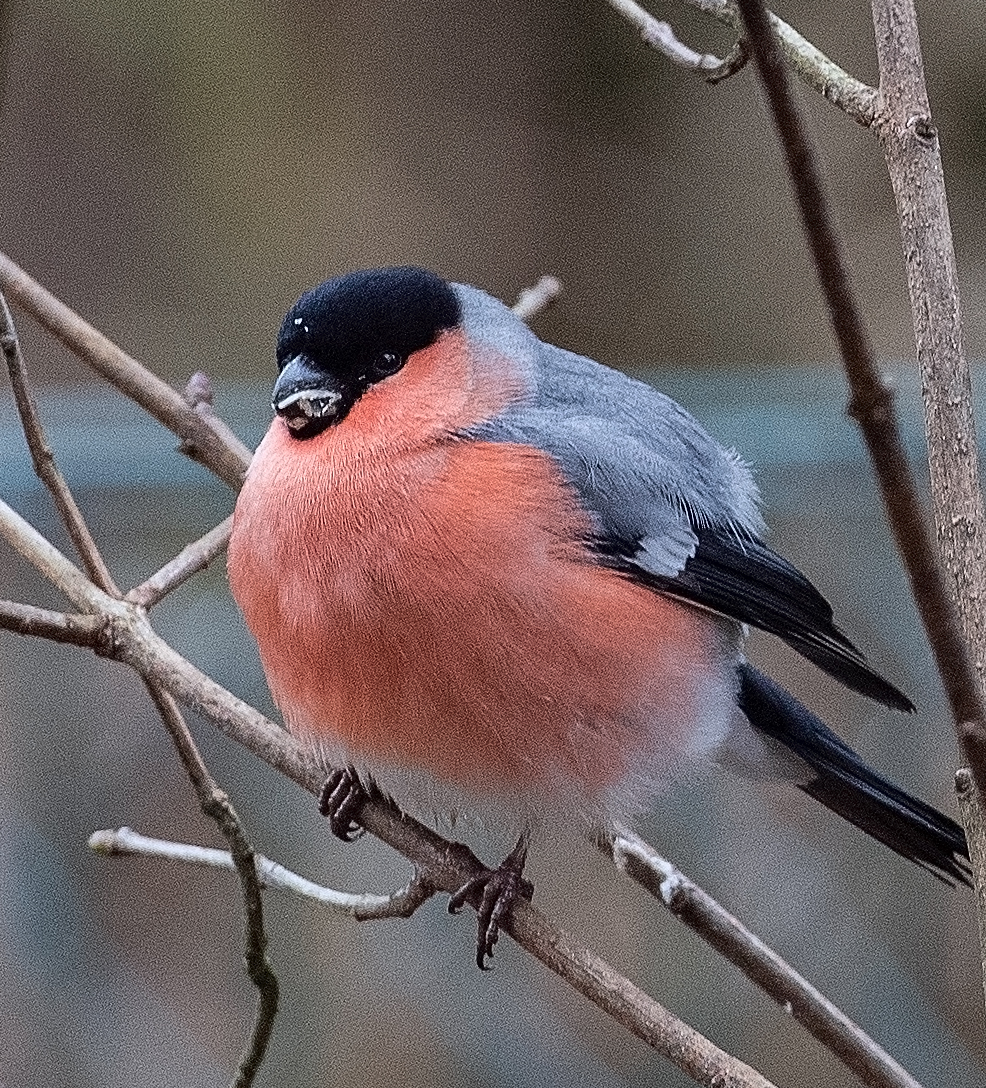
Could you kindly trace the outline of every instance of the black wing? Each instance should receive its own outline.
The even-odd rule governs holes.
[[[853,690],[893,708],[909,712],[915,708],[908,698],[871,668],[862,654],[834,623],[832,608],[821,594],[796,568],[754,538],[741,538],[712,529],[696,529],[697,547],[678,575],[651,574],[634,560],[634,549],[608,541],[601,549],[605,561],[631,578],[655,590],[696,604],[777,636],[803,656]]]

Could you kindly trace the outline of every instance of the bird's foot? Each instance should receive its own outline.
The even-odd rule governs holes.
[[[354,816],[365,801],[377,793],[373,780],[362,781],[353,766],[346,766],[332,771],[323,784],[318,801],[320,813],[328,819],[331,832],[344,842],[353,842],[363,834],[363,829]]]
[[[467,902],[472,902],[478,912],[477,964],[481,970],[488,970],[486,959],[492,959],[494,946],[498,938],[501,924],[518,898],[531,900],[534,886],[522,876],[528,850],[527,835],[522,835],[514,849],[496,869],[485,869],[468,881],[451,896],[448,906],[449,913],[458,913]]]

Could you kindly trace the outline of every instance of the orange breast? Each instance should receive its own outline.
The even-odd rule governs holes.
[[[362,764],[413,768],[466,790],[510,790],[547,797],[565,791],[596,798],[636,777],[658,777],[694,743],[694,731],[710,713],[721,720],[730,698],[727,681],[715,677],[717,628],[714,621],[597,566],[581,542],[591,526],[547,456],[526,446],[449,441],[403,451],[368,449],[342,425],[309,442],[296,442],[276,420],[258,452],[237,508],[228,564],[233,592],[256,639],[272,691],[292,731],[327,740]]]

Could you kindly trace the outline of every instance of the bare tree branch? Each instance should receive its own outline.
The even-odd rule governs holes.
[[[805,83],[859,124],[869,128],[874,122],[878,92],[844,70],[782,19],[772,13],[770,17],[785,57],[795,74]],[[682,0],[687,4],[700,10],[736,32],[740,32],[743,26],[734,0]],[[654,18],[633,0],[605,0],[641,31]],[[742,65],[735,49],[721,63],[724,71],[719,75],[712,69],[702,71],[708,82],[718,82]]]
[[[231,449],[243,454],[246,449],[232,430],[221,417],[216,414],[213,407],[214,393],[211,378],[204,371],[196,371],[190,376],[184,391],[184,400],[208,425],[222,442]],[[247,457],[251,456],[247,449]]]
[[[93,584],[79,568],[2,500],[0,500],[0,532],[12,547],[82,611],[97,612],[106,594]]]
[[[563,292],[563,286],[561,280],[554,276],[546,274],[540,277],[534,285],[521,291],[512,309],[514,314],[523,321],[528,322],[551,306]]]
[[[258,990],[258,1005],[249,1040],[238,1064],[233,1088],[250,1088],[266,1054],[278,1010],[279,986],[266,954],[267,940],[264,924],[262,890],[255,862],[255,852],[247,837],[241,822],[226,793],[220,789],[208,770],[189,731],[175,699],[155,681],[145,678],[145,683],[174,744],[186,772],[195,790],[203,813],[215,822],[229,845],[231,861],[239,877],[244,907],[244,957],[248,975]]]
[[[325,907],[359,921],[408,917],[435,892],[418,873],[406,886],[388,895],[343,892],[312,882],[258,853],[254,859],[261,887],[313,900]],[[98,853],[115,856],[137,856],[185,863],[210,868],[235,871],[235,865],[230,852],[143,836],[126,827],[115,831],[103,830],[94,832],[87,841],[90,848]]]
[[[881,82],[875,129],[883,149],[897,205],[925,408],[925,421],[938,543],[971,654],[976,664],[980,692],[986,683],[986,521],[978,465],[978,450],[972,406],[971,380],[964,350],[959,287],[939,144],[926,90],[916,14],[912,0],[873,0],[872,5]],[[947,684],[966,754],[976,779],[979,795],[986,796],[986,730],[981,705]],[[973,682],[964,676],[961,687]]]
[[[634,0],[606,0],[609,4],[638,30],[644,43],[662,53],[667,59],[688,70],[699,72],[711,82],[719,82],[738,71],[744,66],[746,59],[745,51],[737,44],[726,59],[721,59],[713,55],[694,51],[679,40],[670,24],[655,18]]]
[[[99,643],[105,624],[99,616],[66,614],[8,600],[0,600],[0,629],[6,629],[22,635],[41,637],[57,642],[67,643],[92,648]]]
[[[189,544],[176,556],[147,580],[126,593],[127,600],[147,608],[151,607],[197,572],[204,569],[226,550],[232,527],[232,518],[230,516],[199,539]]]
[[[238,440],[221,437],[175,390],[127,354],[29,276],[6,255],[0,252],[0,290],[60,340],[82,360],[146,410],[180,438],[183,452],[207,466],[234,489],[238,488],[252,453]]]
[[[798,78],[835,105],[854,121],[866,127],[873,125],[877,95],[876,90],[852,76],[835,63],[782,19],[770,12],[770,20],[776,34],[785,58]],[[738,32],[742,29],[739,11],[733,0],[683,0],[688,4],[715,18],[720,23]]]
[[[982,799],[970,772],[967,768],[961,768],[956,774],[956,790],[960,812],[968,840],[975,892],[984,990],[986,994],[986,822],[983,814]]]
[[[678,919],[692,929],[791,1014],[870,1088],[921,1088],[918,1082],[864,1031],[699,886],[628,828],[618,828],[613,836],[599,842],[601,850],[612,858],[617,868],[662,903]]]

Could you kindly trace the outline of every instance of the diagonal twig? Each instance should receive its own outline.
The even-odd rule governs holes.
[[[547,274],[541,276],[535,284],[521,291],[516,302],[512,308],[515,315],[523,321],[528,322],[552,305],[563,292],[563,285],[560,279],[552,275]]]
[[[673,63],[687,70],[699,72],[708,81],[714,83],[720,82],[742,69],[746,62],[746,53],[741,43],[736,44],[725,59],[710,54],[697,52],[680,41],[669,23],[656,18],[634,0],[606,0],[612,7],[638,30],[644,43],[660,52]]]
[[[237,439],[220,435],[169,385],[130,356],[39,284],[5,254],[0,253],[0,290],[60,340],[82,360],[146,410],[180,438],[182,451],[209,468],[234,489],[239,487],[252,453]]]
[[[262,891],[253,848],[227,794],[219,788],[205,764],[192,737],[176,700],[157,680],[145,677],[145,684],[171,737],[186,772],[195,790],[203,813],[214,821],[230,847],[231,864],[239,876],[244,907],[244,956],[248,974],[258,991],[258,1005],[249,1039],[238,1064],[233,1088],[250,1088],[261,1065],[271,1038],[279,1000],[279,983],[266,955],[267,939],[264,925]]]
[[[916,1080],[853,1021],[691,879],[630,829],[618,826],[612,835],[598,841],[599,847],[625,875],[645,889],[683,923],[692,929],[786,1010],[861,1079],[870,1088],[921,1088]]]
[[[225,551],[232,528],[232,517],[229,517],[197,540],[189,544],[176,556],[145,581],[132,589],[126,595],[126,600],[149,609],[194,574],[204,569],[215,559]]]

